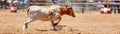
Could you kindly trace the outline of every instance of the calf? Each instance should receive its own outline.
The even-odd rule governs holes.
[[[25,21],[23,26],[23,30],[27,30],[28,28],[28,23],[36,20],[47,21],[51,21],[53,28],[53,30],[56,30],[55,26],[61,21],[61,16],[64,15],[68,15],[74,17],[75,17],[75,15],[73,11],[72,7],[68,6],[62,6],[56,5],[53,5],[49,6],[31,6],[28,8],[27,15],[28,17]],[[56,22],[57,23],[54,22],[55,20]]]

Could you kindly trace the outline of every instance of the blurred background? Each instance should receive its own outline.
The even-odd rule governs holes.
[[[30,5],[37,5],[42,6],[55,4],[62,5],[71,5],[73,8],[75,12],[82,13],[86,12],[90,11],[88,12],[96,11],[96,10],[100,11],[101,8],[110,8],[113,10],[111,11],[115,13],[118,12],[119,14],[120,10],[119,8],[120,2],[120,0],[0,0],[0,9],[10,9],[11,6],[10,5],[14,3],[18,4],[17,5],[17,9],[20,10],[28,8]]]

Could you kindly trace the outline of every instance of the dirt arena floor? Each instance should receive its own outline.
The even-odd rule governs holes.
[[[87,13],[83,14],[79,13],[74,13],[76,14],[76,18],[72,18],[72,17],[66,15],[62,16],[62,20],[57,27],[58,31],[55,31],[51,30],[52,28],[50,21],[39,21],[39,20],[29,23],[29,29],[28,31],[24,31],[22,30],[22,26],[24,21],[27,17],[26,12],[24,11],[19,11],[16,13],[11,13],[10,10],[0,10],[0,34],[120,34],[120,14],[100,14],[99,12]]]

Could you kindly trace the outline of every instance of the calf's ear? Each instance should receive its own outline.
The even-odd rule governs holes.
[[[71,8],[71,6],[69,5],[65,5],[66,8]]]
[[[69,5],[65,5],[66,9],[68,6]]]

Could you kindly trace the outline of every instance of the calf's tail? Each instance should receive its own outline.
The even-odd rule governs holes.
[[[27,15],[29,18],[29,11],[30,9],[28,7],[27,11]]]

